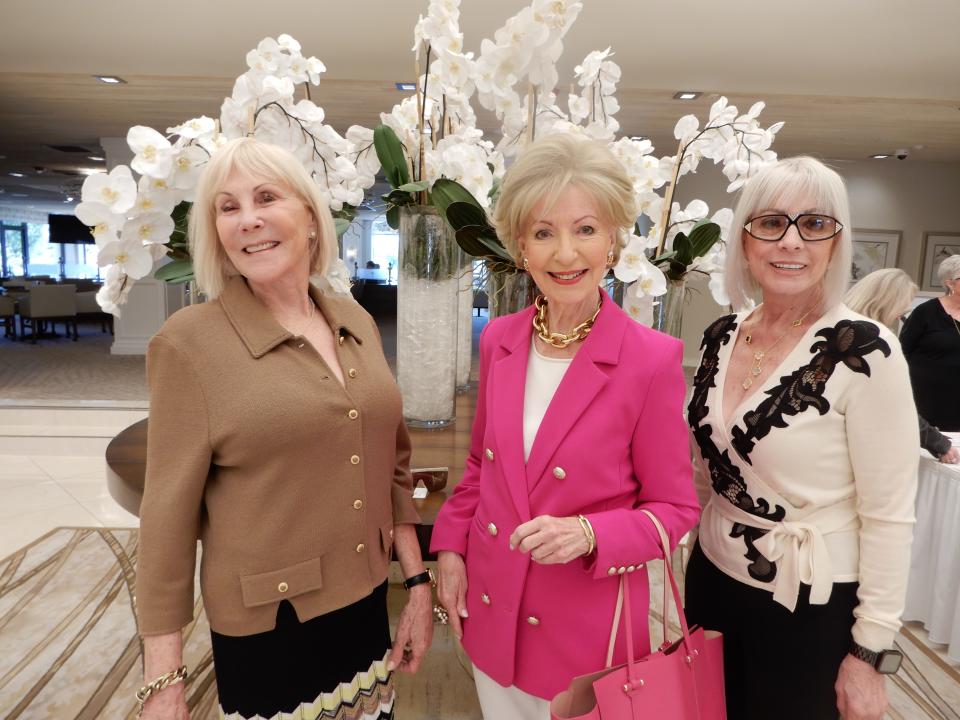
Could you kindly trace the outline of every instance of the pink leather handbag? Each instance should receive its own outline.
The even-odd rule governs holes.
[[[664,555],[664,603],[663,608],[664,638],[667,638],[668,598],[667,580],[677,609],[682,637],[671,643],[666,641],[657,652],[637,659],[634,648],[628,584],[622,576],[611,632],[606,665],[602,670],[572,679],[568,689],[555,696],[550,705],[551,720],[642,720],[653,718],[668,720],[726,720],[724,687],[722,639],[721,633],[700,628],[689,629],[682,608],[678,586],[671,567],[668,537],[658,519],[650,511],[643,510],[657,527]],[[611,668],[614,647],[621,614],[625,618],[628,662]]]

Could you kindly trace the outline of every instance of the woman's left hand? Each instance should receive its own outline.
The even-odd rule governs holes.
[[[881,720],[888,705],[886,690],[886,676],[878,672],[869,664],[853,656],[848,654],[841,664],[835,686],[838,710],[844,720]]]
[[[425,655],[431,644],[433,635],[432,594],[430,584],[421,584],[409,589],[409,598],[400,615],[396,634],[388,662],[388,669],[403,672],[414,673],[418,670]]]
[[[531,554],[533,560],[542,564],[563,564],[586,554],[589,549],[589,543],[577,517],[556,518],[546,515],[541,515],[517,527],[509,541],[511,549],[518,549],[522,552]]]

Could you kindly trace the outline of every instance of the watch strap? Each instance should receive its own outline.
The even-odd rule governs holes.
[[[892,674],[898,671],[902,662],[902,653],[896,649],[890,649],[879,651],[873,651],[860,645],[855,642],[851,642],[849,653],[855,657],[871,665],[878,672],[882,674]]]
[[[421,573],[415,575],[403,581],[403,587],[408,590],[420,584],[429,583],[434,584],[433,573],[429,569]]]
[[[870,650],[862,646],[855,642],[851,642],[849,653],[855,657],[875,667],[880,656],[880,652]]]

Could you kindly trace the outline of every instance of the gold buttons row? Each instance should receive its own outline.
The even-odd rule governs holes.
[[[531,615],[526,618],[527,623],[532,626],[539,626],[541,622],[539,618]],[[485,593],[481,593],[480,598],[483,603],[487,605],[491,605],[492,603],[491,597]]]
[[[643,567],[643,563],[638,563],[637,565],[619,566],[612,566],[608,568],[608,575],[614,575],[628,573],[632,573]]]

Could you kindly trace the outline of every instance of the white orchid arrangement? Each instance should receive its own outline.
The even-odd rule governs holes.
[[[166,135],[146,126],[135,126],[127,133],[127,143],[135,155],[129,166],[117,166],[108,174],[93,174],[86,179],[75,215],[90,228],[99,249],[98,262],[105,269],[105,283],[96,297],[103,310],[118,315],[134,281],[149,274],[156,261],[167,255],[174,260],[158,269],[154,277],[176,283],[193,277],[186,235],[186,218],[201,170],[212,155],[229,140],[247,135],[290,149],[312,175],[336,219],[338,232],[344,232],[380,167],[373,145],[373,130],[358,126],[350,127],[344,137],[324,121],[324,111],[310,100],[310,85],[317,85],[326,68],[317,58],[302,56],[300,43],[286,34],[264,39],[246,55],[248,70],[236,80],[231,95],[224,99],[218,121],[204,115],[167,130]],[[349,292],[349,273],[342,261],[334,262],[325,280],[337,292]],[[297,87],[303,87],[306,97],[296,100]]]

